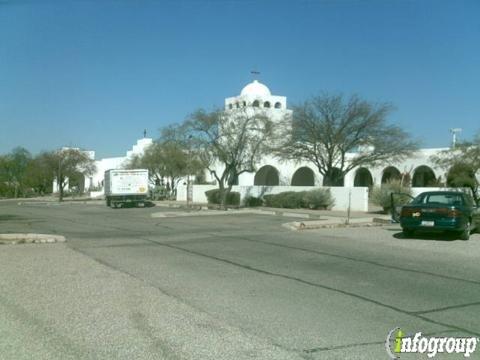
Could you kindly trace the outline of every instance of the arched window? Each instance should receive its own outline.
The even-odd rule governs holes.
[[[252,105],[254,106],[252,107],[259,107],[259,101],[257,100],[255,100]]]
[[[228,105],[229,109],[233,109],[233,105],[231,103]]]
[[[243,101],[243,107],[246,107],[247,104],[246,101]]]
[[[259,169],[255,175],[254,180],[254,185],[273,186],[279,185],[279,175],[278,170],[274,167],[269,165],[265,165]]]
[[[270,106],[270,102],[266,101],[265,103],[264,101],[264,108],[270,108],[271,104]]]
[[[276,102],[274,106],[276,109],[280,109],[281,107],[281,103],[280,102]]]
[[[436,179],[435,175],[433,171],[430,167],[423,165],[418,167],[414,170],[412,181],[412,187],[426,187],[435,186],[436,184]]]
[[[373,179],[371,174],[369,170],[365,168],[360,168],[356,171],[354,181],[354,187],[371,187],[373,184]]]
[[[323,179],[323,186],[331,186],[335,187],[340,186],[344,186],[344,177],[340,169],[334,167],[328,171],[327,172],[324,176]]]
[[[391,180],[401,180],[401,174],[399,170],[396,167],[390,166],[384,169],[381,181],[382,184],[384,184]]]
[[[314,172],[308,167],[302,167],[298,169],[297,169],[293,175],[291,183],[292,186],[314,186]]]

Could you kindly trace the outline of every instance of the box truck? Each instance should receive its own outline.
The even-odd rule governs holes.
[[[147,199],[149,186],[148,170],[144,169],[120,170],[113,169],[105,172],[104,183],[106,205],[114,208],[128,204],[144,206]]]

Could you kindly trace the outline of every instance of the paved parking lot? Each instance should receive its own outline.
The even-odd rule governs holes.
[[[64,235],[68,241],[63,244],[4,245],[0,247],[0,358],[9,359],[374,359],[387,359],[384,343],[388,332],[397,326],[408,332],[421,332],[430,336],[480,336],[480,236],[476,233],[468,242],[428,235],[404,240],[398,226],[309,230],[296,232],[283,228],[280,224],[293,220],[284,217],[252,214],[215,216],[154,218],[151,213],[175,210],[156,207],[112,210],[100,204],[73,204],[0,202],[0,232],[32,232]],[[402,354],[402,358],[427,358],[423,356]],[[462,354],[446,356],[437,358],[463,358]]]

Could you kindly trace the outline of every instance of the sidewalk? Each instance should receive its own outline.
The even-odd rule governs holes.
[[[163,212],[153,213],[152,217],[214,216],[223,215],[250,214],[282,216],[304,219],[306,220],[300,221],[286,222],[283,226],[292,230],[300,230],[324,228],[339,227],[378,226],[390,223],[390,215],[375,213],[377,212],[351,212],[349,219],[346,211],[317,210],[305,209],[294,209],[259,207],[222,210],[216,210],[208,209],[208,204],[192,203],[188,208],[186,202],[174,201],[154,201],[155,205],[161,207],[179,208],[187,210],[182,212],[177,211],[173,212]]]

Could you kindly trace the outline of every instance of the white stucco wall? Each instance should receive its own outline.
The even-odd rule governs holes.
[[[329,187],[331,194],[335,201],[335,204],[331,210],[339,210],[344,211],[348,210],[349,200],[352,211],[368,211],[368,188],[364,187],[346,188],[348,187]],[[253,196],[258,197],[269,194],[276,194],[287,191],[307,191],[317,189],[319,187],[301,186],[233,186],[232,191],[239,192],[242,201],[247,196]],[[214,185],[193,185],[193,202],[202,203],[207,203],[205,191],[219,188]],[[187,201],[187,193],[185,185],[179,185],[177,189],[177,200],[182,201]]]
[[[133,145],[131,149],[127,151],[125,156],[105,158],[95,161],[96,168],[96,172],[92,176],[85,179],[85,184],[89,183],[89,187],[85,186],[86,189],[93,187],[100,190],[92,192],[91,197],[97,197],[103,194],[103,187],[104,175],[105,171],[113,169],[122,169],[131,158],[136,155],[142,155],[147,147],[153,143],[153,139],[149,138],[143,138],[138,140],[137,140],[136,144]]]

